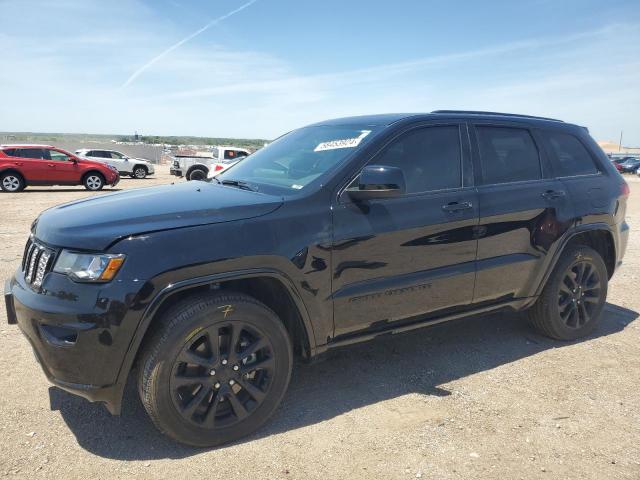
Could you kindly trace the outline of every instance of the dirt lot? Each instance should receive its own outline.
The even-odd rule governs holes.
[[[337,353],[319,365],[297,365],[285,401],[271,423],[254,436],[236,444],[218,449],[200,450],[177,445],[159,435],[145,415],[133,388],[128,389],[122,417],[110,417],[104,408],[50,387],[33,357],[31,349],[16,327],[7,325],[3,306],[0,315],[0,458],[0,475],[36,478],[316,478],[529,479],[533,478],[592,479],[640,479],[640,319],[640,300],[636,291],[640,269],[640,230],[633,229],[624,264],[610,285],[609,302],[600,328],[588,339],[571,343],[551,341],[534,333],[521,316],[505,315],[463,320],[362,345]],[[33,188],[19,194],[1,194],[0,279],[5,279],[17,268],[32,220],[48,206],[91,195],[81,188]],[[640,182],[632,178],[628,222],[640,226]],[[164,173],[143,181],[125,179],[117,186],[124,189],[173,181]]]

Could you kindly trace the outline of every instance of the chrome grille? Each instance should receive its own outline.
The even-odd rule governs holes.
[[[36,241],[31,237],[26,244],[24,256],[22,262],[22,270],[24,274],[25,282],[36,288],[40,288],[46,274],[51,269],[55,252]]]

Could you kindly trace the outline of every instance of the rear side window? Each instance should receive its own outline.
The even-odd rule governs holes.
[[[481,159],[484,184],[497,184],[542,179],[539,154],[536,146],[529,132],[525,129],[505,127],[476,126]]]
[[[237,157],[237,152],[234,150],[225,150],[224,155],[224,159],[229,160],[234,159],[234,161]]]
[[[589,153],[582,143],[574,136],[570,134],[555,132],[544,132],[543,134],[549,144],[551,152],[551,158],[556,176],[568,176],[585,175],[598,173],[598,170]]]
[[[23,158],[40,159],[48,159],[49,157],[48,152],[45,156],[45,150],[38,148],[24,148],[20,149],[16,149],[16,154],[15,156]]]

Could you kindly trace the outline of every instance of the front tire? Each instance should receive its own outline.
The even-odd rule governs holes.
[[[132,176],[133,177],[137,179],[142,179],[146,178],[147,174],[147,170],[146,168],[141,166],[138,166],[133,169]]]
[[[529,317],[535,328],[545,335],[558,340],[573,340],[587,335],[595,329],[600,319],[602,310],[606,301],[608,282],[608,274],[605,263],[599,253],[590,247],[577,245],[568,247],[563,253],[537,302],[529,311]]]
[[[83,184],[86,189],[90,191],[99,191],[104,187],[105,183],[105,179],[100,173],[91,172],[85,176],[83,180]]]
[[[152,421],[161,432],[182,443],[202,447],[210,447],[236,440],[253,432],[266,422],[276,409],[285,393],[290,379],[293,358],[291,343],[286,329],[275,313],[252,297],[235,293],[219,293],[188,297],[171,308],[160,318],[157,330],[146,344],[142,359],[138,385],[141,400]]]

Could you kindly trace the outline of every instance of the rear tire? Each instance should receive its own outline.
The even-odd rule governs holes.
[[[577,245],[569,247],[564,251],[536,304],[528,310],[529,318],[534,327],[543,334],[552,338],[562,340],[573,340],[587,335],[595,329],[600,319],[602,310],[606,301],[608,282],[608,274],[604,261],[598,252],[589,247]]]
[[[89,172],[83,179],[83,184],[86,189],[90,191],[98,191],[102,189],[105,184],[105,180],[103,176],[99,173],[93,172]]]
[[[206,171],[202,168],[195,168],[188,173],[187,178],[188,181],[194,180],[198,181],[199,180],[205,180],[207,177],[207,171]]]
[[[6,172],[0,176],[0,189],[5,192],[12,193],[20,192],[24,189],[26,185],[24,180],[21,175],[13,172]]]
[[[269,419],[278,406],[288,386],[293,360],[291,343],[286,329],[275,313],[258,301],[246,295],[234,293],[217,293],[188,297],[170,308],[158,321],[157,329],[146,344],[142,357],[138,386],[142,402],[153,422],[160,431],[179,442],[200,447],[210,447],[236,440],[253,432]]]

